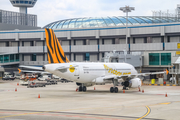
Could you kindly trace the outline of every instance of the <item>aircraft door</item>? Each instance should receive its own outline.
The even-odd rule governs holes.
[[[80,67],[75,67],[75,76],[79,76],[80,71],[79,68]]]

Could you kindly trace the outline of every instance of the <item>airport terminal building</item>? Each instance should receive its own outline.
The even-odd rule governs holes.
[[[175,62],[179,56],[179,48],[180,38],[180,18],[176,17],[164,17],[142,16],[128,16],[128,33],[127,35],[128,39],[128,43],[126,46],[126,18],[121,16],[116,16],[112,17],[80,18],[55,21],[47,25],[42,29],[35,26],[34,29],[20,30],[21,29],[9,30],[0,30],[0,62],[3,67],[8,70],[8,68],[16,68],[20,65],[24,65],[41,66],[48,63],[47,58],[47,49],[45,39],[45,32],[44,28],[48,28],[53,29],[67,56],[70,61],[83,62],[81,61],[99,62],[105,56],[105,52],[113,51],[114,50],[119,51],[123,51],[127,47],[129,52],[142,52],[143,59],[143,63],[142,68],[156,71],[163,70],[171,65],[171,63]]]

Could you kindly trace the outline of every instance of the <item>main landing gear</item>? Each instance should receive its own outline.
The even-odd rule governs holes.
[[[118,82],[115,78],[113,81],[112,79],[114,87],[112,87],[110,88],[110,92],[113,93],[113,92],[118,93],[118,88],[115,86],[118,86]]]
[[[114,93],[118,93],[118,88],[116,87],[111,87],[110,90],[111,93],[116,92]]]
[[[82,92],[86,92],[87,88],[86,90],[86,86],[80,86],[79,88],[79,92],[84,91]]]

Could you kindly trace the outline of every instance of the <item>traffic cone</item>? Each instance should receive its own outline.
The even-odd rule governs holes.
[[[95,86],[94,89],[95,91]]]
[[[76,90],[77,93],[78,89],[78,87]]]
[[[39,93],[38,98],[40,98],[40,94]]]
[[[17,83],[17,86],[19,86],[19,83]]]
[[[168,97],[166,92],[165,97]]]
[[[123,93],[125,93],[125,90],[123,88]]]
[[[17,92],[17,88],[15,88],[15,92]]]
[[[142,90],[142,93],[144,93],[144,90]]]

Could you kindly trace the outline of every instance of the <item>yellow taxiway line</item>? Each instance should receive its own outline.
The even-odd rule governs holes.
[[[147,106],[146,105],[147,110],[146,114],[143,116],[135,120],[139,120],[147,116],[147,114],[148,116],[151,111],[149,107]]]

